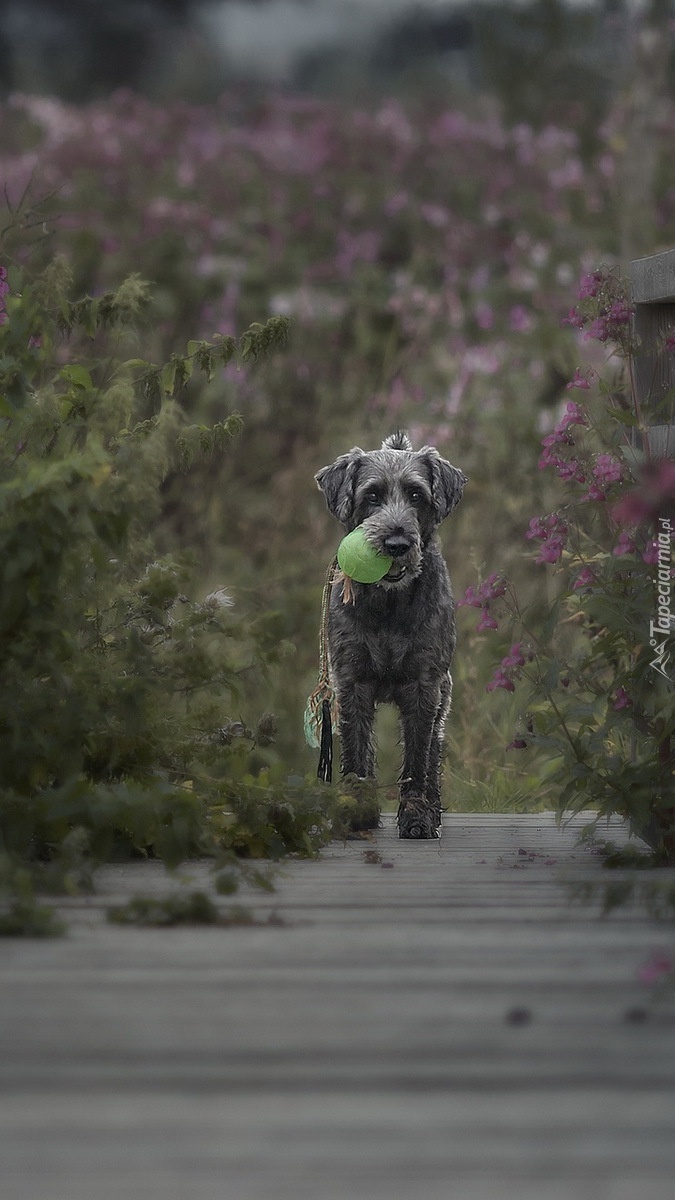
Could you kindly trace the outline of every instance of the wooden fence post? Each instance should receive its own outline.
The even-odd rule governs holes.
[[[633,327],[637,343],[634,365],[633,384],[636,402],[645,425],[649,427],[645,435],[651,455],[658,458],[675,456],[675,348],[665,348],[666,337],[675,335],[675,249],[631,261],[630,266],[630,292],[635,311]],[[647,449],[642,441],[637,448]]]

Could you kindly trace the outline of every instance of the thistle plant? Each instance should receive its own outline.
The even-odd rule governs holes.
[[[487,685],[487,691],[519,692],[522,696],[521,716],[510,749],[540,753],[555,759],[559,814],[595,807],[600,815],[621,814],[654,851],[659,861],[675,864],[675,648],[671,594],[673,537],[675,533],[675,463],[635,454],[629,431],[645,429],[645,414],[638,410],[630,386],[633,346],[630,309],[620,279],[604,269],[585,276],[579,290],[579,303],[566,318],[583,336],[607,345],[613,365],[612,379],[579,367],[566,387],[585,393],[585,401],[567,400],[554,429],[543,437],[539,469],[555,475],[558,503],[553,511],[532,517],[523,537],[536,549],[535,563],[550,574],[547,604],[523,610],[509,580],[495,573],[467,591],[459,606],[480,608],[477,632],[501,631],[512,643]],[[624,373],[616,373],[619,355]]]

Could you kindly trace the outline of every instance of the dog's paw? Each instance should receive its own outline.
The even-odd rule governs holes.
[[[400,839],[423,840],[438,839],[441,835],[441,813],[440,808],[431,805],[423,799],[414,797],[406,797],[400,801],[397,817],[397,822]]]

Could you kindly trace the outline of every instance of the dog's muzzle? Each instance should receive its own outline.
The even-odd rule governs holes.
[[[401,535],[393,535],[383,540],[383,553],[390,557],[396,559],[401,557],[409,552],[412,546],[410,539]]]
[[[383,579],[382,583],[399,583],[409,572],[410,566],[409,562],[404,563],[400,560],[405,556],[409,556],[413,545],[409,537],[403,534],[393,534],[382,540],[382,552],[394,560],[392,566]]]

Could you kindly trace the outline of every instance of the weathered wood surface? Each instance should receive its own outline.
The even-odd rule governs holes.
[[[653,1007],[635,972],[653,950],[670,948],[673,935],[632,907],[599,921],[596,907],[570,903],[571,883],[608,879],[596,856],[575,846],[575,830],[558,831],[551,816],[452,815],[440,843],[399,843],[390,818],[371,844],[332,845],[321,860],[285,864],[275,894],[253,893],[242,898],[264,922],[271,912],[286,923],[249,928],[144,930],[106,925],[105,906],[139,892],[165,893],[167,878],[159,863],[107,867],[100,873],[96,897],[64,903],[72,930],[64,941],[1,943],[3,1050],[0,1066],[0,1196],[11,1200],[441,1200],[671,1200],[675,1176],[675,1020],[672,1007]],[[181,873],[192,886],[208,883],[208,868],[196,863]],[[376,848],[390,867],[365,861],[364,850]],[[646,1020],[631,1019],[630,1011],[648,1004]],[[514,1008],[530,1016],[523,1024],[508,1019]]]
[[[666,301],[675,302],[675,249],[632,260],[630,266],[631,296],[633,303],[660,303]]]
[[[642,419],[651,427],[648,437],[650,453],[656,457],[671,457],[675,455],[675,428],[672,424],[673,410],[672,403],[664,409],[663,404],[675,387],[675,353],[664,344],[675,328],[675,249],[630,262],[630,286],[631,300],[634,305],[633,332],[637,344],[634,356],[632,379],[635,399]],[[644,437],[633,430],[633,441],[638,449],[647,449],[643,445]]]

